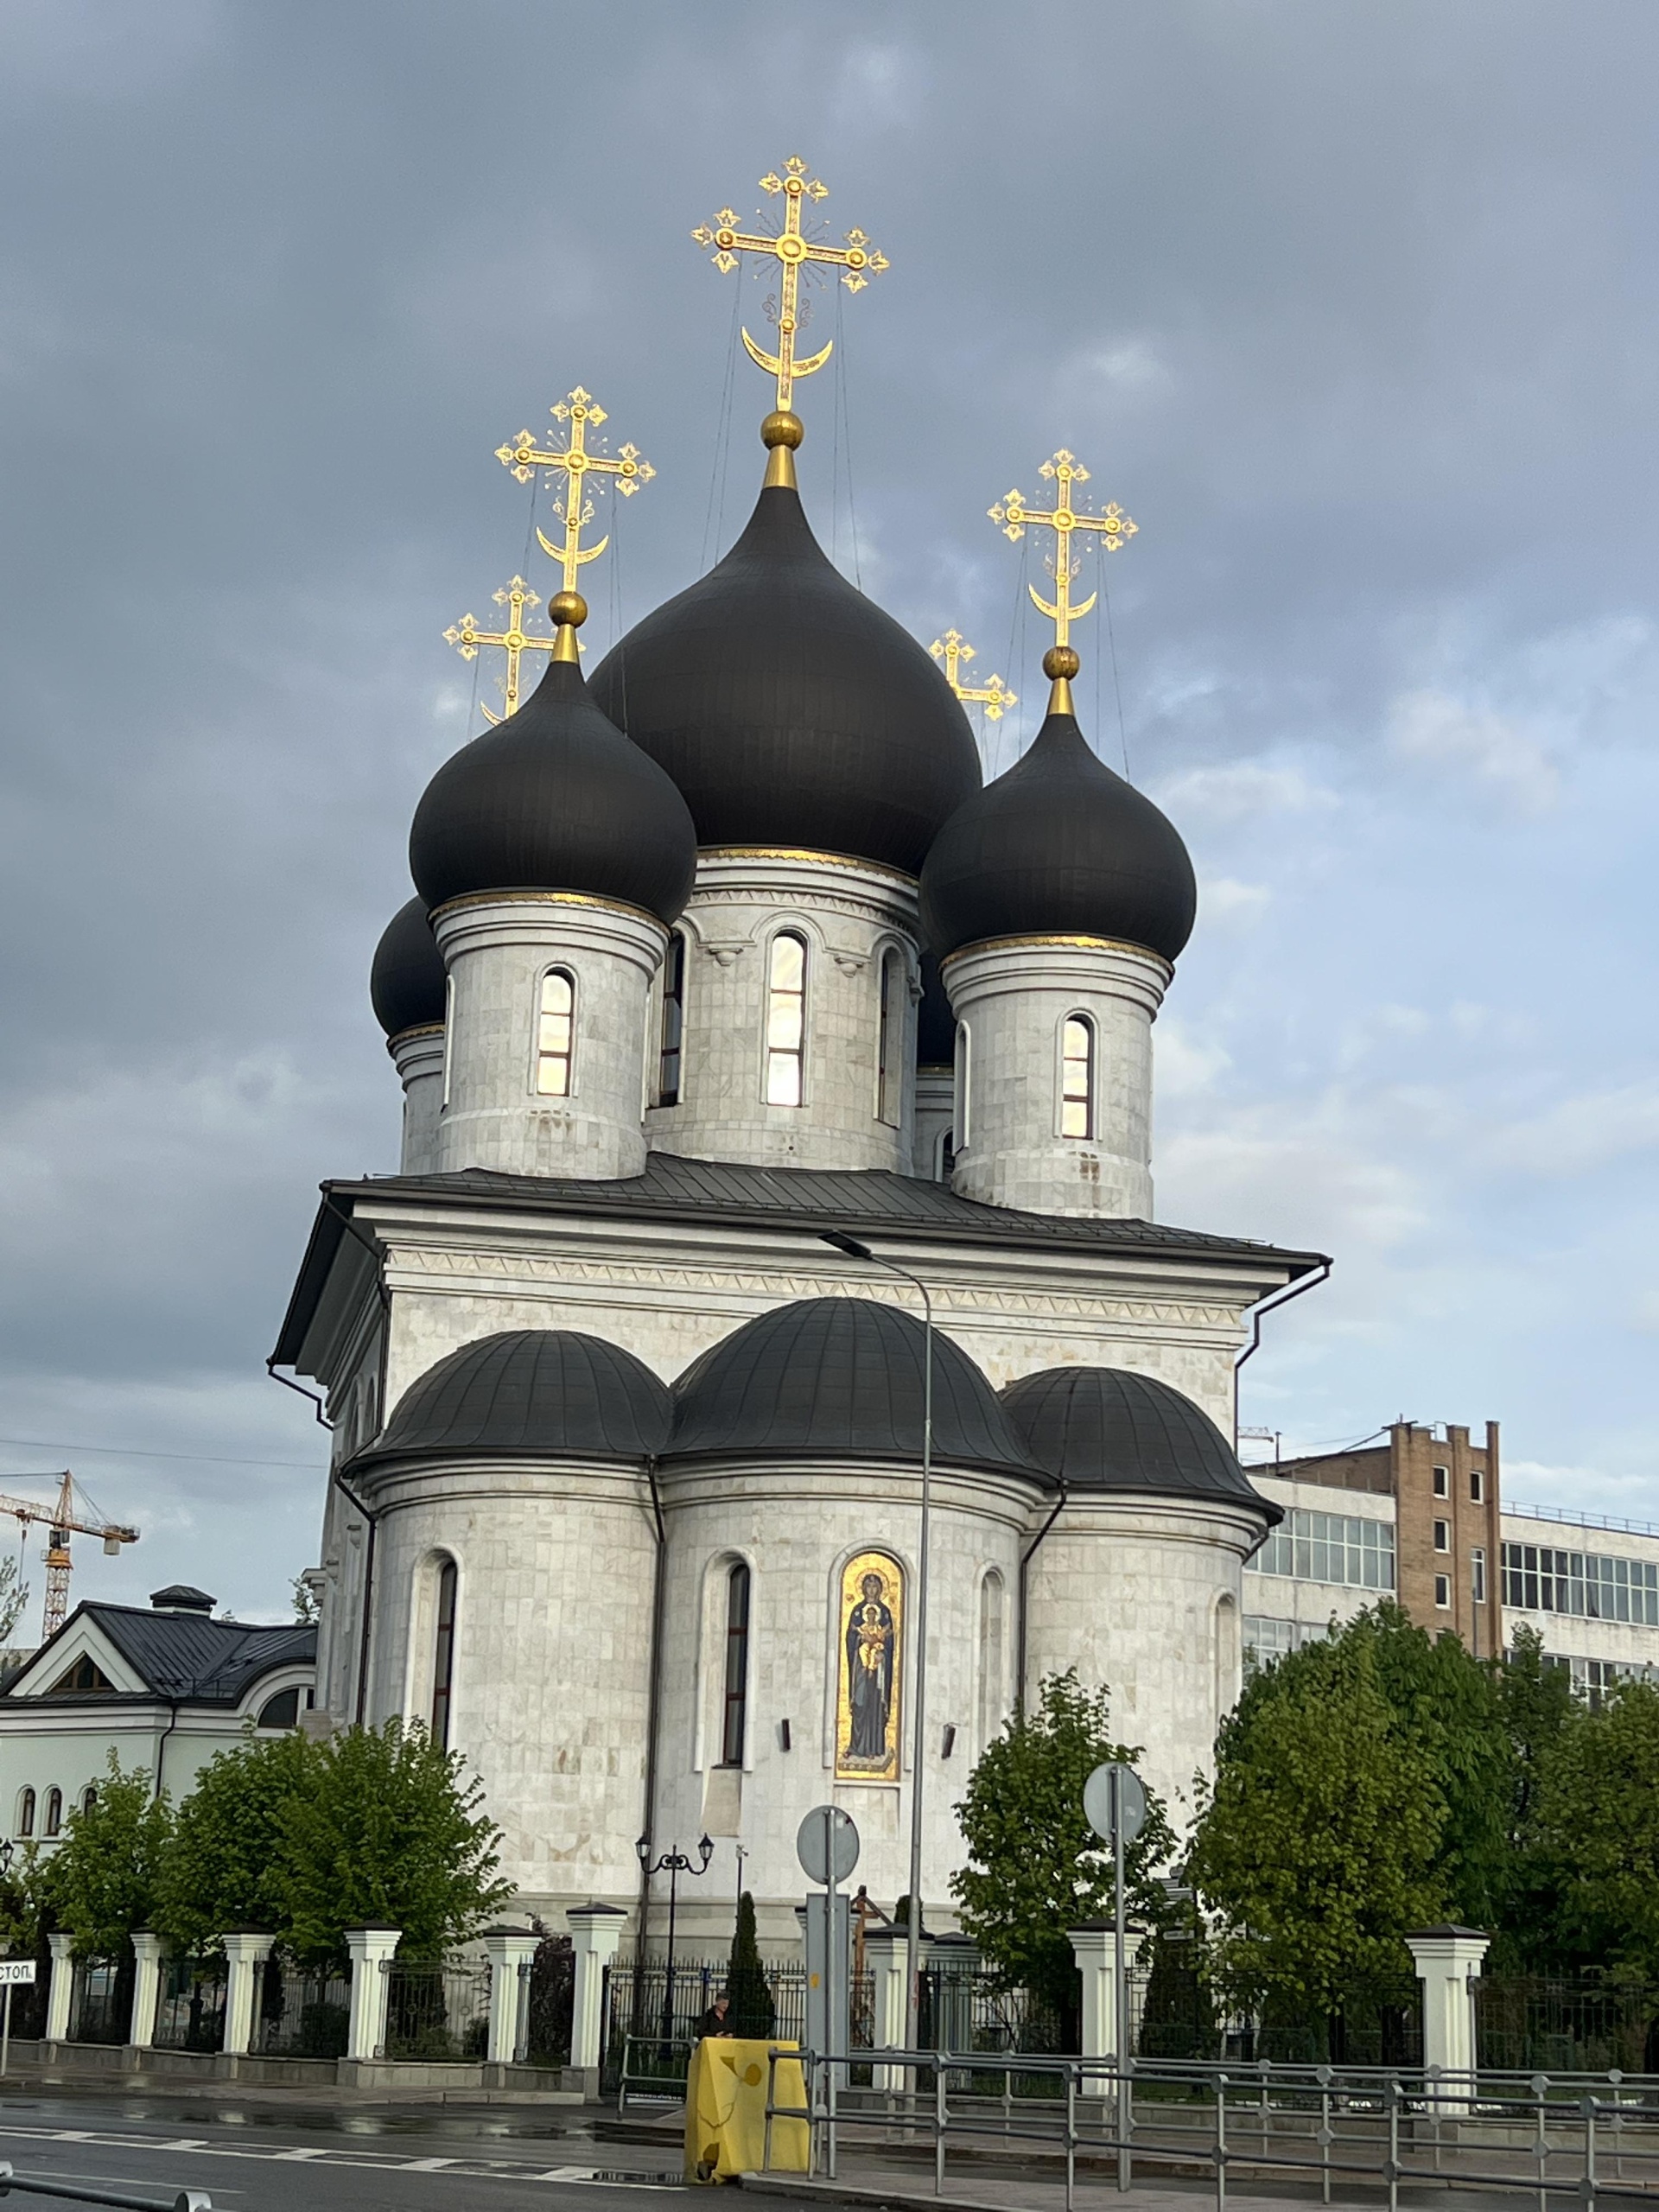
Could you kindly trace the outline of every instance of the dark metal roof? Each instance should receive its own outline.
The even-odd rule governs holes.
[[[638,1460],[662,1450],[670,1433],[671,1404],[667,1386],[634,1355],[597,1338],[575,1332],[524,1331],[493,1335],[463,1346],[424,1373],[401,1398],[383,1435],[359,1459],[359,1465],[393,1457],[457,1452],[527,1452]]]
[[[1051,713],[1024,758],[988,787],[968,798],[940,831],[923,868],[921,918],[925,940],[940,958],[971,942],[1034,933],[1077,933],[1122,939],[1175,959],[1192,934],[1198,893],[1191,860],[1178,831],[1156,806],[1096,758],[1071,715]]]
[[[828,1297],[791,1303],[748,1322],[702,1357],[676,1384],[670,1457],[822,1454],[916,1461],[922,1452],[925,1338],[922,1324],[894,1305],[857,1297]],[[995,1467],[1041,1481],[1041,1473],[1010,1425],[985,1375],[951,1339],[934,1335],[933,1449],[940,1463]]]
[[[578,667],[554,660],[536,690],[514,715],[464,747],[436,772],[416,808],[410,843],[411,875],[430,909],[462,894],[494,890],[566,890],[613,898],[673,921],[683,907],[695,876],[696,838],[684,801],[661,768],[614,726],[591,698]]]
[[[426,901],[418,895],[411,898],[396,914],[379,939],[372,966],[370,989],[374,1014],[388,1038],[412,1027],[442,1023],[446,1010],[446,971],[430,926]]]
[[[817,543],[794,489],[763,489],[747,529],[717,567],[630,630],[593,672],[593,696],[666,771],[690,803],[700,845],[783,845],[833,851],[918,873],[935,832],[982,780],[976,747],[964,713],[932,658],[907,632],[837,572]]]
[[[317,1635],[315,1624],[251,1625],[211,1619],[198,1613],[161,1611],[90,1602],[79,1605],[63,1627],[20,1671],[35,1671],[79,1618],[92,1619],[156,1696],[194,1703],[235,1706],[258,1677],[280,1667],[315,1663]],[[79,1693],[83,1700],[96,1700],[99,1693]],[[43,1680],[50,1680],[50,1664],[41,1669]],[[14,1675],[4,1694],[10,1695]]]
[[[475,1207],[493,1203],[559,1213],[812,1233],[831,1225],[861,1235],[906,1234],[988,1249],[1069,1251],[1168,1260],[1188,1255],[1274,1268],[1293,1281],[1326,1264],[1322,1255],[1132,1219],[1052,1217],[988,1205],[958,1197],[944,1185],[885,1171],[822,1170],[703,1161],[653,1151],[639,1177],[602,1180],[518,1175],[474,1169],[439,1176],[382,1178],[328,1184],[273,1357],[276,1364],[292,1365],[332,1265],[352,1201],[388,1197]]]
[[[1020,1379],[1004,1389],[1001,1402],[1038,1463],[1073,1492],[1161,1492],[1185,1498],[1247,1503],[1270,1524],[1283,1518],[1281,1508],[1257,1494],[1222,1432],[1195,1402],[1164,1382],[1131,1370],[1077,1364],[1053,1369]]]

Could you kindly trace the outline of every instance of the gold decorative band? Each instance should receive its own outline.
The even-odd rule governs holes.
[[[434,928],[444,918],[477,906],[505,903],[578,907],[612,912],[647,921],[658,929],[664,928],[658,917],[632,904],[601,896],[569,891],[524,888],[504,888],[456,896],[431,911],[429,920]]]
[[[411,1040],[429,1037],[442,1037],[445,1026],[442,1022],[410,1025],[391,1035],[386,1039],[388,1052],[395,1052],[396,1048]]]
[[[942,973],[957,961],[973,954],[995,950],[1023,948],[1067,948],[1094,951],[1125,952],[1154,962],[1173,974],[1173,963],[1150,948],[1129,941],[1077,933],[1033,933],[996,938],[979,941],[959,947],[940,963]]]
[[[918,879],[902,871],[852,855],[812,849],[736,846],[710,846],[698,849],[698,860],[798,862],[871,874],[914,890]]]

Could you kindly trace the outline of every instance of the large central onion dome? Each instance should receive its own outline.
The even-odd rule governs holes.
[[[1196,912],[1196,883],[1190,858],[1178,831],[1154,804],[1104,765],[1090,749],[1070,709],[1069,695],[1057,683],[1059,697],[1030,748],[1012,769],[967,800],[944,827],[929,853],[922,880],[922,926],[926,944],[940,959],[968,944],[1026,935],[1084,935],[1125,941],[1174,960],[1187,943]]]
[[[685,803],[661,768],[614,726],[594,702],[574,658],[553,659],[536,691],[517,713],[453,756],[433,777],[416,809],[410,836],[410,872],[429,910],[466,893],[491,891],[562,890],[614,899],[672,922],[683,908],[696,871],[696,838]]]
[[[937,830],[981,782],[976,746],[964,713],[938,665],[914,638],[839,575],[815,540],[793,485],[768,483],[742,536],[718,566],[628,632],[592,675],[594,698],[668,772],[690,804],[700,846],[786,846],[832,851],[917,874]]]

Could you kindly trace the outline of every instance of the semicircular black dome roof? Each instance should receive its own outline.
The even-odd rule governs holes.
[[[1222,1432],[1193,1401],[1166,1382],[1132,1370],[1077,1364],[1052,1369],[1019,1379],[1003,1390],[1001,1402],[1035,1459],[1071,1491],[1153,1491],[1182,1497],[1248,1503],[1272,1523],[1282,1518],[1281,1510],[1255,1491]]]
[[[553,660],[536,690],[514,715],[464,747],[436,771],[416,810],[410,844],[411,874],[429,910],[466,893],[531,889],[566,890],[607,897],[645,909],[671,924],[682,912],[695,874],[696,836],[685,803],[662,769],[615,727],[593,702],[577,665]]]
[[[921,914],[925,939],[940,959],[968,944],[1024,934],[1082,934],[1125,940],[1174,960],[1188,942],[1196,912],[1196,881],[1185,846],[1172,823],[1151,801],[1106,766],[1090,747],[1072,715],[1050,713],[1032,747],[1012,769],[964,802],[936,838],[922,874]]]
[[[752,1320],[702,1356],[677,1383],[671,1455],[817,1454],[918,1459],[923,1440],[925,1332],[922,1324],[897,1306],[862,1298],[833,1296],[791,1303]],[[940,1461],[998,1468],[1042,1480],[980,1368],[948,1338],[934,1332],[933,1448]]]
[[[431,929],[425,899],[416,895],[398,910],[380,938],[372,962],[370,983],[371,1001],[377,1019],[388,1038],[414,1027],[443,1023],[446,1012],[446,971]]]
[[[690,804],[700,846],[782,845],[835,852],[918,874],[935,832],[982,781],[976,747],[963,710],[932,658],[899,625],[840,575],[817,544],[793,487],[764,488],[744,533],[713,570],[635,626],[593,672],[592,695],[607,713],[667,771]]]
[[[523,1331],[494,1334],[466,1345],[436,1363],[410,1387],[365,1457],[471,1452],[637,1459],[661,1451],[669,1435],[671,1404],[667,1386],[634,1355],[601,1339],[576,1332]]]

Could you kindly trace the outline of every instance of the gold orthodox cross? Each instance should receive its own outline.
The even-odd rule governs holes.
[[[589,549],[581,548],[581,533],[595,512],[583,480],[594,475],[613,479],[615,490],[627,498],[654,477],[654,470],[632,443],[622,445],[615,457],[588,450],[587,435],[608,419],[605,412],[580,385],[549,410],[557,422],[570,424],[564,448],[539,448],[527,429],[497,451],[497,457],[521,483],[528,482],[537,467],[563,473],[566,480],[564,491],[553,505],[565,528],[562,546],[538,530],[537,534],[545,553],[562,564],[564,592],[575,593],[578,569],[598,557],[608,543],[608,534]]]
[[[1016,695],[1004,685],[999,675],[994,673],[984,687],[971,687],[960,681],[960,668],[975,658],[975,649],[953,627],[929,647],[932,656],[943,662],[947,683],[961,702],[983,703],[987,719],[994,722],[1000,720],[1007,708],[1018,702]]]
[[[471,612],[444,631],[443,637],[468,661],[475,659],[481,645],[504,648],[506,664],[503,687],[506,717],[515,714],[520,702],[520,664],[525,652],[552,652],[556,639],[531,634],[524,627],[525,609],[540,604],[539,599],[521,576],[515,575],[509,584],[493,593],[493,602],[508,609],[505,629],[495,632],[483,630]],[[485,704],[482,711],[493,724],[501,720]]]
[[[987,511],[1011,542],[1019,542],[1027,527],[1050,528],[1056,533],[1054,555],[1046,564],[1055,581],[1055,598],[1052,604],[1028,585],[1033,602],[1056,625],[1055,648],[1070,651],[1070,623],[1091,611],[1098,594],[1091,593],[1081,605],[1071,604],[1071,587],[1081,564],[1073,542],[1077,533],[1096,533],[1109,551],[1116,551],[1138,531],[1135,524],[1114,501],[1098,516],[1076,511],[1072,505],[1072,486],[1088,481],[1090,472],[1067,450],[1060,449],[1041,466],[1040,474],[1056,483],[1055,507],[1048,511],[1030,507],[1016,488]]]
[[[779,351],[773,355],[760,347],[744,327],[741,334],[745,348],[757,365],[777,378],[776,408],[781,413],[791,410],[793,380],[820,370],[833,351],[833,340],[809,356],[797,359],[795,346],[800,326],[798,282],[803,269],[815,263],[843,270],[842,283],[853,293],[865,288],[871,275],[884,272],[890,264],[861,229],[845,232],[845,246],[834,247],[806,238],[800,227],[805,202],[819,202],[828,196],[828,187],[808,173],[806,162],[797,156],[785,162],[782,177],[772,172],[759,181],[764,191],[784,199],[784,227],[775,235],[739,230],[735,212],[728,207],[690,234],[697,244],[715,248],[710,257],[723,273],[736,269],[742,253],[772,256],[781,268],[776,312]]]

